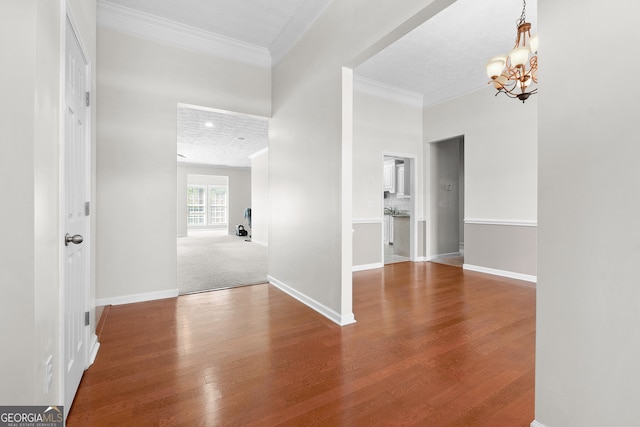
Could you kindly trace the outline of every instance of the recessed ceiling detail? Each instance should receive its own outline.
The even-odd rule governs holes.
[[[185,157],[177,157],[178,163],[186,163],[216,166],[237,167],[251,167],[249,155],[268,147],[268,119],[252,116],[191,107],[179,104],[177,111],[177,153]],[[207,126],[208,122],[212,126]]]

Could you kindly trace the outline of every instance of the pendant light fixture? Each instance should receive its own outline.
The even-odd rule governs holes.
[[[525,13],[526,9],[526,0],[523,0],[523,7],[520,19],[517,22],[517,35],[514,47],[508,55],[498,55],[491,58],[486,66],[487,75],[497,91],[496,95],[503,93],[511,98],[517,98],[523,102],[537,92],[537,88],[533,88],[531,84],[537,84],[537,61],[538,39],[537,35],[531,37],[531,24],[526,21]]]

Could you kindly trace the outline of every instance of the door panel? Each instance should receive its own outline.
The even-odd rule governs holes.
[[[87,364],[87,354],[88,338],[84,315],[87,308],[87,297],[89,278],[88,256],[89,240],[89,226],[88,217],[85,211],[85,202],[89,200],[88,183],[88,145],[90,141],[87,128],[89,109],[85,104],[85,95],[87,88],[88,65],[70,24],[67,20],[66,35],[65,115],[64,160],[63,204],[64,208],[64,232],[70,236],[81,235],[83,242],[63,242],[65,254],[63,291],[64,329],[64,404],[68,412]]]

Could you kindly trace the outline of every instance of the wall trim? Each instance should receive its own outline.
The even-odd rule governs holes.
[[[498,219],[481,219],[465,218],[464,221],[465,224],[493,225],[516,226],[537,227],[537,221],[527,220]]]
[[[115,4],[105,0],[99,0],[97,6],[98,10],[97,21],[99,26],[104,27],[171,46],[201,52],[264,68],[271,68],[271,56],[269,50],[266,48],[237,40],[166,19]]]
[[[473,271],[489,274],[510,278],[521,280],[534,283],[537,283],[537,276],[529,275],[507,271],[490,268],[486,267],[477,266],[469,264],[463,264],[463,269]]]
[[[265,147],[249,155],[248,157],[253,160],[255,158],[264,154],[268,153],[268,147]]]
[[[351,324],[356,322],[353,313],[346,315],[341,315],[323,304],[292,288],[284,283],[269,275],[266,277],[270,283],[274,286],[300,302],[314,310],[340,326]]]
[[[294,16],[285,26],[270,46],[273,65],[276,65],[303,36],[329,5],[330,1],[323,2],[313,1],[304,1],[299,9]]]
[[[531,422],[530,427],[546,427],[545,425],[535,420]]]
[[[422,108],[423,104],[423,95],[415,92],[410,91],[386,84],[370,79],[356,75],[354,75],[354,91],[364,93],[373,96],[394,101],[413,106]]]
[[[458,252],[445,253],[441,254],[436,254],[431,256],[430,259],[431,260],[436,260],[442,258],[456,256],[462,256],[462,253],[458,251]]]
[[[88,366],[91,366],[94,362],[97,356],[98,351],[100,347],[100,343],[98,342],[98,338],[96,334],[92,334],[94,335],[90,338],[92,343],[90,349],[89,355]]]
[[[353,266],[351,271],[355,272],[369,270],[373,269],[384,268],[384,264],[385,263],[381,262],[379,263],[365,264]]]
[[[146,293],[126,295],[122,296],[96,299],[96,306],[119,305],[132,303],[149,301],[170,298],[176,298],[179,294],[179,289],[175,289]]]
[[[352,221],[353,224],[376,224],[381,223],[383,222],[383,218],[379,217],[375,218],[354,218]]]

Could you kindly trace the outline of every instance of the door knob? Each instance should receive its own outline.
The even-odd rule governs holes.
[[[68,246],[70,242],[71,243],[75,244],[79,244],[83,242],[83,236],[79,234],[72,236],[68,233],[65,236],[65,246]]]

